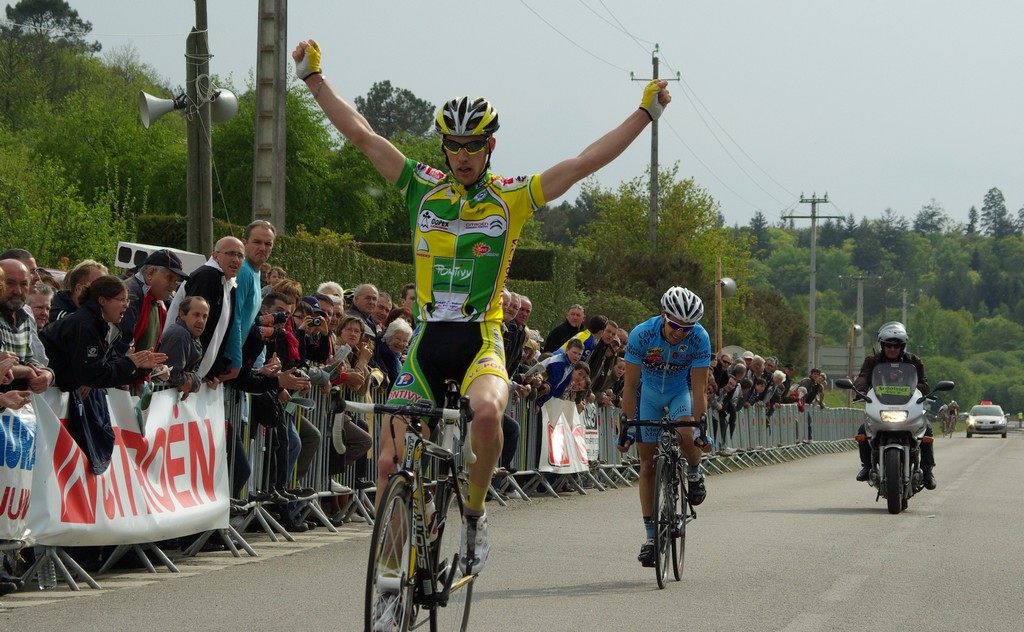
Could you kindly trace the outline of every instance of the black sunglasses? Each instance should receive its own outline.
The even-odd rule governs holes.
[[[465,143],[461,143],[445,137],[442,142],[444,149],[453,154],[457,154],[460,150],[465,149],[468,154],[473,155],[478,153],[486,147],[487,143],[487,139],[482,139],[472,140]]]

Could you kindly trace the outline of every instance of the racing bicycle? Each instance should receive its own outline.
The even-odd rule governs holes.
[[[624,420],[620,429],[620,442],[624,441],[625,433],[629,427],[657,427],[661,430],[657,451],[654,457],[655,474],[653,508],[651,518],[654,526],[655,572],[659,589],[665,588],[668,569],[672,569],[675,581],[680,581],[683,573],[685,548],[685,532],[687,523],[697,518],[696,510],[688,503],[686,461],[679,447],[676,429],[682,427],[700,428],[701,435],[698,441],[702,440],[706,443],[706,421],[675,421],[667,416],[657,421]]]
[[[365,630],[411,631],[429,623],[429,630],[467,630],[475,574],[463,575],[458,560],[461,519],[468,489],[460,473],[460,456],[468,463],[476,461],[469,440],[472,415],[468,398],[459,397],[458,386],[453,383],[449,387],[444,408],[436,408],[428,401],[413,404],[389,405],[341,401],[334,411],[392,415],[405,419],[407,426],[404,457],[395,456],[397,471],[391,475],[384,489],[373,530],[367,570],[365,601]],[[431,421],[437,422],[430,440],[424,437],[424,425]]]

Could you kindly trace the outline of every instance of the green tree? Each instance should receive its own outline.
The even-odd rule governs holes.
[[[433,119],[436,109],[434,105],[417,97],[410,90],[394,87],[388,79],[373,84],[365,97],[355,97],[354,104],[357,110],[364,116],[379,135],[391,139],[402,132],[417,136],[426,136],[431,132]]]
[[[989,318],[979,319],[974,328],[974,351],[979,352],[992,349],[1020,349],[1024,343],[1024,327],[1001,316],[996,316]]]
[[[981,227],[984,232],[991,237],[1000,238],[1014,234],[1014,225],[1006,206],[1004,196],[998,188],[993,187],[985,195],[980,217]]]
[[[912,228],[914,232],[926,236],[932,234],[943,232],[946,228],[950,221],[940,203],[933,198],[930,203],[923,206],[918,212],[913,221]]]

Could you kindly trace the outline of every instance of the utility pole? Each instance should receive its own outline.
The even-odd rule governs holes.
[[[651,126],[651,164],[649,214],[649,241],[651,252],[655,252],[657,247],[658,201],[659,197],[658,174],[658,120],[653,120]],[[631,80],[646,82],[659,79],[659,45],[655,44],[654,51],[652,51],[652,66],[653,72],[652,77],[647,79],[634,77],[634,73],[630,73]],[[680,80],[678,71],[676,78],[667,80]]]
[[[252,219],[269,221],[281,233],[285,231],[286,133],[287,42],[287,0],[259,0],[258,18],[256,81],[255,91],[256,103],[256,115],[254,137],[253,191]]]
[[[811,205],[811,211],[809,216],[792,215],[784,216],[784,219],[809,218],[811,222],[810,243],[810,270],[809,311],[808,358],[808,371],[816,365],[815,315],[816,303],[816,232],[818,219],[842,219],[842,216],[826,216],[817,214],[817,204],[828,202],[827,192],[823,198],[818,198],[814,192],[810,199],[802,195],[799,203]]]
[[[188,101],[195,109],[195,115],[187,119],[187,218],[187,250],[205,255],[211,255],[213,246],[212,209],[213,201],[212,189],[211,126],[211,86],[209,72],[209,47],[206,0],[195,0],[196,23],[186,40],[186,88]]]
[[[884,277],[859,274],[852,276],[840,276],[839,279],[851,279],[856,281],[857,292],[856,301],[856,317],[855,324],[861,327],[860,331],[857,331],[855,344],[857,348],[864,349],[863,332],[863,298],[864,280],[869,279],[880,280]]]

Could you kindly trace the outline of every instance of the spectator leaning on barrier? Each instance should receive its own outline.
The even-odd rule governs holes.
[[[15,381],[2,387],[7,390],[30,390],[36,393],[41,393],[47,389],[54,379],[52,371],[36,358],[33,349],[33,341],[35,337],[35,318],[25,311],[26,300],[28,296],[30,272],[22,262],[14,259],[0,260],[0,265],[5,277],[2,295],[0,299],[0,348],[13,353],[19,358],[19,364],[13,368]]]
[[[580,363],[584,348],[584,344],[581,340],[574,338],[567,341],[564,353],[554,354],[546,359],[539,362],[528,372],[527,376],[543,373],[544,381],[537,390],[538,396],[536,402],[537,406],[542,406],[551,397],[560,398],[570,382],[572,372],[575,366]]]
[[[223,355],[234,309],[235,280],[245,259],[243,242],[235,237],[226,236],[217,241],[210,259],[192,273],[189,279],[180,286],[169,308],[170,313],[177,314],[181,303],[185,298],[194,296],[203,298],[209,307],[208,321],[199,338],[204,354],[198,370],[201,378],[215,385],[219,383],[218,377],[228,369],[228,362]],[[167,323],[165,333],[171,324]]]
[[[552,329],[546,337],[542,350],[543,353],[552,353],[564,345],[565,342],[583,330],[583,323],[585,319],[585,312],[583,306],[578,304],[574,304],[569,307],[566,313],[565,321],[561,324]]]
[[[289,432],[286,426],[283,409],[277,405],[282,392],[309,389],[310,379],[297,374],[297,362],[290,368],[282,369],[282,362],[272,350],[276,339],[284,336],[293,304],[291,298],[281,293],[272,292],[263,298],[258,319],[254,320],[255,326],[250,326],[242,353],[238,374],[230,383],[236,389],[254,394],[250,414],[250,422],[256,421],[265,426],[267,446],[267,466],[269,470],[268,488],[255,495],[254,500],[273,500],[279,503],[295,500],[295,496],[287,492],[289,449]],[[261,359],[265,359],[262,365],[257,362]]]
[[[182,267],[182,263],[178,255],[169,250],[156,250],[149,255],[137,273],[126,279],[126,285],[129,289],[129,306],[119,325],[122,334],[118,343],[120,352],[125,353],[130,346],[139,349],[154,349],[162,333],[167,312],[167,306],[174,294],[180,281],[189,279]]]
[[[167,355],[166,364],[171,370],[160,379],[168,386],[176,387],[181,394],[181,400],[186,399],[190,393],[198,392],[201,384],[201,377],[199,371],[203,355],[201,336],[206,327],[210,312],[210,306],[202,296],[189,296],[181,301],[174,322],[164,331],[157,349]]]
[[[69,393],[68,416],[70,434],[86,453],[92,472],[97,475],[107,469],[115,443],[104,389],[129,384],[147,375],[166,360],[165,354],[147,349],[136,350],[125,355],[119,352],[118,338],[121,334],[118,324],[125,314],[129,302],[127,285],[117,277],[106,275],[95,279],[85,292],[83,305],[73,314],[43,329],[42,338],[50,357],[58,388]]]

